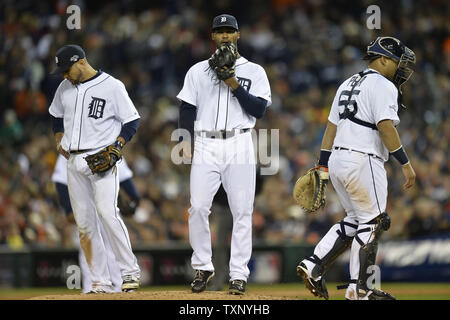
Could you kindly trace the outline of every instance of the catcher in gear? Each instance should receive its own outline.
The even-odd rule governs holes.
[[[379,289],[379,285],[371,283],[376,258],[379,238],[384,231],[389,230],[390,218],[386,211],[387,197],[387,179],[384,164],[391,156],[400,162],[405,179],[404,189],[410,188],[415,183],[415,173],[403,147],[396,128],[400,121],[397,113],[401,104],[399,100],[401,87],[410,78],[415,60],[415,53],[394,37],[379,37],[368,45],[365,59],[369,61],[368,68],[344,81],[338,89],[332,105],[320,152],[319,168],[329,168],[329,176],[340,202],[346,212],[346,217],[334,225],[315,247],[313,255],[303,259],[297,267],[297,272],[303,279],[306,286],[314,295],[328,299],[328,293],[325,282],[325,273],[333,263],[345,250],[351,246],[350,259],[350,284],[338,288],[347,288],[345,297],[350,300],[394,300],[393,296]],[[312,178],[305,178],[308,183],[301,183],[301,178],[294,192],[295,199],[310,212],[323,205],[320,189],[320,174],[315,173],[317,169],[313,169],[310,174]],[[310,196],[310,201],[301,197],[302,193]]]

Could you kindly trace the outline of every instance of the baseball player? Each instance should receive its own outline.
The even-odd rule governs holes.
[[[237,57],[232,66],[216,69],[212,66],[211,59],[202,61],[192,66],[186,74],[183,87],[176,97],[181,101],[179,126],[195,135],[190,181],[189,237],[193,252],[191,263],[196,272],[191,287],[193,293],[203,292],[214,275],[214,267],[212,263],[211,239],[208,219],[213,199],[221,184],[226,192],[228,201],[233,218],[231,248],[229,266],[229,293],[234,294],[244,294],[249,273],[248,264],[252,251],[252,217],[255,187],[256,164],[251,133],[257,119],[263,116],[267,107],[271,104],[271,97],[269,81],[263,68],[241,56],[237,52],[237,41],[240,37],[237,21],[232,15],[222,14],[213,19],[212,30],[212,39],[218,48],[228,48],[228,55]],[[183,141],[188,151],[191,142]]]
[[[75,224],[72,209],[70,202],[67,184],[67,160],[60,154],[58,158],[51,178],[55,185],[58,195],[59,202],[63,209],[68,221]],[[124,157],[117,165],[119,174],[120,188],[124,190],[131,200],[129,208],[136,209],[140,201],[140,197],[132,179],[133,174],[126,162]],[[114,292],[121,292],[122,279],[119,267],[117,263],[107,236],[99,218],[97,221],[107,254],[107,263]],[[79,250],[79,263],[82,274],[82,293],[96,293],[92,291],[92,281],[89,268],[83,250]],[[78,231],[74,229],[76,238],[79,245]],[[127,210],[120,208],[120,204],[119,206],[122,215]]]
[[[319,165],[322,172],[328,172],[334,188],[346,213],[346,217],[332,227],[316,246],[313,255],[302,260],[297,267],[297,272],[303,279],[308,289],[314,294],[329,299],[325,283],[324,274],[337,257],[351,245],[350,262],[350,281],[345,296],[348,300],[394,300],[393,296],[376,288],[370,283],[377,252],[377,245],[382,232],[388,230],[391,219],[386,211],[387,193],[387,179],[384,164],[391,155],[399,161],[405,178],[404,189],[410,188],[415,183],[415,173],[400,140],[396,127],[400,121],[397,113],[399,108],[401,93],[401,87],[409,78],[414,71],[410,68],[415,62],[415,53],[393,37],[379,37],[368,45],[367,54],[364,59],[369,60],[368,68],[344,81],[338,89],[332,105],[321,147]]]
[[[131,291],[139,288],[140,270],[132,250],[127,229],[119,213],[117,202],[119,187],[119,177],[115,163],[120,159],[123,146],[130,140],[137,130],[140,117],[130,98],[122,82],[100,70],[95,70],[88,62],[82,48],[76,45],[65,45],[56,52],[56,68],[51,74],[62,74],[65,79],[59,85],[49,109],[51,115],[57,149],[67,160],[67,179],[70,201],[79,233],[80,243],[90,269],[92,280],[92,292],[97,293],[112,292],[111,279],[107,265],[107,256],[104,244],[97,222],[98,216],[102,222],[121,272],[123,291]],[[95,173],[87,162],[88,155],[96,154],[106,147],[109,153],[108,170],[102,173]]]

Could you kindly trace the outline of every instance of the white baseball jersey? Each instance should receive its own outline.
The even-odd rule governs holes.
[[[222,81],[217,80],[215,74],[209,67],[208,61],[204,60],[192,66],[187,73],[184,82],[183,88],[177,96],[178,99],[186,102],[197,107],[197,116],[194,131],[211,131],[253,128],[256,121],[255,117],[248,114],[243,109],[239,103],[238,99],[234,97],[230,87]],[[271,104],[271,94],[269,82],[264,69],[260,65],[250,62],[245,57],[240,57],[236,60],[235,73],[236,77],[242,87],[244,87],[250,94],[264,99],[268,101],[267,107]]]
[[[397,114],[398,108],[398,91],[393,83],[373,69],[366,69],[365,71],[371,70],[376,72],[363,77],[356,86],[351,97],[349,95],[355,80],[359,79],[358,73],[345,81],[338,89],[332,105],[328,120],[338,127],[333,147],[336,146],[364,152],[377,155],[385,161],[388,161],[389,151],[383,143],[377,130],[372,129],[353,122],[343,116],[346,108],[358,119],[376,125],[382,120],[391,119],[396,127],[400,121]],[[349,100],[355,101],[357,108],[353,108],[355,104],[347,104]]]
[[[140,118],[138,113],[125,88],[124,84],[119,80],[104,72],[99,71],[97,75],[87,81],[74,86],[69,80],[63,80],[59,85],[49,109],[49,113],[53,116],[59,118],[64,118],[64,135],[61,141],[62,148],[67,151],[87,150],[99,148],[113,144],[120,132],[123,124]]]
[[[213,271],[211,239],[208,220],[213,199],[221,183],[227,194],[233,219],[233,228],[230,252],[230,280],[247,280],[250,272],[248,266],[252,250],[252,218],[255,190],[256,168],[251,132],[247,131],[225,139],[218,139],[196,136],[191,171],[190,182],[189,235],[190,243],[194,251],[191,260],[192,267],[197,270]],[[233,96],[232,89],[223,81],[219,81],[214,72],[209,67],[208,61],[204,60],[196,64],[189,69],[185,78],[184,85],[177,98],[197,107],[197,115],[194,131],[211,131],[241,129],[250,129],[254,127],[256,119],[244,111],[237,98]],[[267,107],[271,104],[271,95],[269,83],[264,68],[241,57],[236,60],[235,76],[242,87],[254,96],[262,98],[268,101]]]
[[[118,213],[117,200],[119,189],[119,177],[116,170],[111,169],[108,174],[100,175],[92,173],[85,159],[87,155],[95,152],[101,148],[114,143],[124,124],[139,118],[139,114],[130,99],[123,83],[106,73],[99,71],[95,76],[84,82],[74,85],[68,80],[61,81],[48,112],[56,118],[63,118],[64,126],[64,133],[61,143],[62,148],[67,151],[79,151],[70,154],[67,164],[67,183],[71,205],[80,236],[80,244],[83,250],[91,272],[92,288],[111,291],[111,276],[108,267],[108,254],[105,249],[105,245],[101,235],[99,224],[102,223],[117,261],[122,277],[133,275],[139,277],[140,269],[131,247],[128,231],[122,219]]]
[[[67,160],[59,153],[51,179],[54,182],[63,183],[61,184],[67,185]],[[123,156],[122,159],[117,162],[117,166],[119,175],[119,181],[122,182],[128,179],[132,178],[133,174],[126,161]]]

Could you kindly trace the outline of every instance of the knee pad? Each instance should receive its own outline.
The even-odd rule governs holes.
[[[357,229],[358,225],[354,223],[349,222],[349,220],[353,222],[353,221],[347,218],[345,218],[339,222],[332,227],[336,230],[337,236],[333,245],[331,249],[324,257],[320,258],[315,254],[311,257],[307,258],[306,259],[316,264],[315,265],[311,272],[312,277],[316,278],[323,275],[337,258],[351,245],[352,241]]]

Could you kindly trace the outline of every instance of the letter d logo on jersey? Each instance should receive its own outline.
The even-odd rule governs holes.
[[[98,119],[103,117],[104,108],[106,103],[107,102],[103,99],[95,97],[90,97],[93,99],[92,100],[89,104],[89,108],[88,106],[89,112],[88,117],[91,117],[95,119]]]

